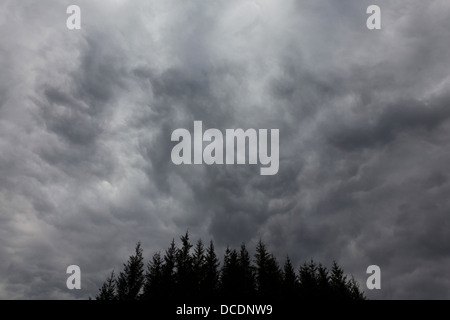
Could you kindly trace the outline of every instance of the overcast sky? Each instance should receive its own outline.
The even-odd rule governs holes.
[[[188,229],[193,239],[214,240],[220,258],[226,245],[236,247],[245,241],[253,253],[256,241],[264,240],[282,263],[288,253],[296,266],[312,258],[329,266],[334,259],[349,273],[355,276],[370,299],[450,298],[450,177],[450,2],[445,0],[424,1],[240,0],[190,1],[170,0],[60,1],[0,0],[0,299],[65,299],[93,297],[113,268],[119,272],[138,241],[142,242],[146,262],[157,250],[163,250]],[[177,165],[171,163],[171,132],[179,127],[193,131],[193,120],[202,120],[204,128],[280,129],[280,167],[277,175],[261,177],[258,165],[211,166]],[[379,264],[382,274],[382,289],[372,293],[365,287],[367,266]],[[66,267],[72,264],[81,266],[82,291],[66,289]],[[379,4],[382,11],[382,30],[369,31],[366,26],[368,5]],[[81,30],[66,29],[67,5],[78,4],[81,8]]]

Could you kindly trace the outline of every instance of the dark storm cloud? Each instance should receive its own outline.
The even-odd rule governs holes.
[[[2,248],[0,298],[85,298],[92,295],[114,267],[118,271],[138,240],[142,240],[146,258],[189,229],[194,239],[214,240],[220,256],[227,245],[238,246],[244,240],[251,247],[262,238],[282,261],[288,253],[296,265],[312,257],[328,265],[335,259],[364,286],[367,265],[378,264],[382,270],[382,292],[366,292],[373,298],[448,298],[448,211],[449,111],[448,34],[450,6],[440,1],[423,2],[379,1],[383,16],[383,30],[371,32],[365,26],[367,1],[289,1],[284,3],[261,1],[186,2],[148,1],[80,2],[83,17],[82,30],[69,32],[65,27],[66,3],[5,2],[0,14],[2,43],[0,94],[0,241]],[[179,127],[193,131],[193,120],[202,120],[204,128],[280,129],[280,169],[276,176],[259,176],[259,166],[177,166],[171,163],[171,132]],[[78,264],[82,270],[82,292],[70,292],[65,287],[67,265]]]
[[[334,132],[329,133],[329,141],[334,145],[345,150],[352,150],[364,148],[369,148],[382,146],[394,140],[398,135],[407,134],[422,136],[427,134],[446,122],[450,115],[450,110],[448,106],[450,102],[450,96],[434,97],[431,101],[399,101],[394,105],[388,105],[376,119],[360,119],[359,123],[351,124],[349,128],[344,126],[333,128]]]

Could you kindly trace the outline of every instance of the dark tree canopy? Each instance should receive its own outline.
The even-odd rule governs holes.
[[[240,250],[238,260],[238,279],[240,286],[239,291],[237,294],[237,298],[254,297],[256,290],[255,273],[255,269],[251,262],[251,259],[246,247],[245,244],[242,244]]]
[[[291,262],[289,258],[289,256],[287,256],[283,269],[283,278],[281,286],[282,288],[282,295],[285,299],[289,299],[290,297],[294,296],[298,293],[299,287],[298,277],[297,276]]]
[[[142,287],[144,283],[144,266],[142,253],[142,249],[140,243],[138,243],[135,249],[135,255],[130,256],[128,262],[124,266],[124,270],[120,273],[118,278],[116,282],[117,290],[117,296],[119,300],[136,300],[140,295]]]
[[[147,266],[147,270],[145,276],[145,281],[143,287],[143,292],[141,298],[147,300],[156,299],[164,288],[163,265],[163,260],[161,256],[160,251],[154,254],[152,259]]]
[[[252,259],[245,245],[241,245],[239,251],[228,247],[225,251],[222,266],[216,255],[213,242],[209,241],[209,246],[205,247],[201,239],[193,246],[187,233],[180,238],[181,246],[177,248],[174,239],[162,257],[160,252],[155,253],[148,263],[145,272],[141,244],[137,244],[134,255],[130,256],[127,262],[117,278],[113,271],[100,288],[96,300],[146,300],[179,299],[200,300],[237,299],[330,300],[362,300],[366,298],[353,277],[349,278],[335,261],[330,270],[312,260],[303,264],[296,270],[288,256],[281,268],[273,253],[269,252],[265,244],[260,240],[255,249],[255,253]]]
[[[209,298],[213,299],[218,296],[219,288],[219,279],[220,275],[219,270],[220,263],[215,253],[213,241],[210,241],[210,244],[206,251],[203,268],[204,272],[203,276],[200,281],[200,292],[202,298]]]
[[[117,298],[115,282],[116,281],[115,279],[114,270],[113,270],[110,275],[103,284],[99,291],[98,295],[96,296],[96,300],[116,300]]]

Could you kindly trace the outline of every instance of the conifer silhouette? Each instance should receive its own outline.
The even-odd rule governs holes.
[[[193,274],[194,279],[193,288],[191,288],[193,296],[196,298],[201,298],[201,289],[200,287],[203,282],[205,266],[205,252],[202,240],[200,239],[195,246],[194,251],[192,258],[192,262]]]
[[[241,246],[238,259],[238,274],[239,292],[237,292],[237,298],[253,298],[256,292],[255,275],[255,270],[251,262],[250,256],[244,243]]]
[[[157,251],[148,263],[144,275],[144,265],[141,244],[137,243],[134,255],[130,256],[116,279],[114,270],[99,289],[96,300],[146,300],[150,301],[163,300],[210,300],[221,301],[232,299],[242,301],[257,299],[269,301],[279,299],[295,301],[302,300],[361,300],[365,299],[364,295],[355,279],[344,274],[343,269],[334,261],[330,272],[326,267],[311,260],[302,264],[296,272],[288,255],[281,269],[274,254],[269,252],[266,246],[261,240],[257,243],[253,261],[244,243],[238,251],[229,247],[225,250],[222,267],[218,270],[221,264],[216,254],[213,241],[209,241],[209,246],[205,249],[202,240],[198,240],[194,248],[190,241],[189,233],[186,234],[180,237],[181,246],[177,247],[173,239],[163,256]]]
[[[239,272],[238,255],[235,249],[231,250],[228,246],[224,256],[224,261],[223,266],[221,272],[221,293],[222,297],[229,300],[236,297],[233,296],[239,291]]]
[[[156,252],[147,266],[147,270],[145,276],[145,281],[142,294],[141,299],[146,300],[150,300],[155,299],[160,297],[158,296],[164,288],[163,277],[163,260],[161,256],[160,252]]]
[[[209,246],[206,251],[206,254],[204,266],[204,276],[201,281],[200,285],[201,295],[204,298],[213,299],[217,297],[219,288],[219,272],[218,270],[220,263],[215,253],[213,241],[211,240]]]
[[[281,286],[281,282],[282,276],[280,268],[273,254],[270,254],[267,250],[265,244],[260,240],[257,245],[255,254],[256,272],[257,296],[261,298],[274,298],[279,297]]]
[[[176,282],[175,280],[176,276],[176,269],[175,271],[177,249],[175,244],[175,240],[173,238],[169,248],[165,251],[164,260],[164,264],[162,268],[162,287],[160,294],[160,299],[168,298],[172,298],[175,296]]]
[[[138,242],[135,249],[135,255],[130,256],[128,262],[124,266],[124,271],[120,272],[119,276],[116,282],[117,286],[117,295],[119,300],[137,300],[144,282],[144,267],[141,244]]]
[[[282,295],[285,299],[289,299],[292,297],[297,296],[299,288],[299,285],[297,276],[290,260],[289,256],[287,256],[286,259],[283,269],[283,281],[282,286],[283,290],[282,291]]]
[[[195,280],[196,282],[193,266],[193,258],[190,252],[193,245],[190,243],[189,234],[187,231],[185,235],[180,237],[182,243],[182,247],[177,250],[176,255],[176,274],[175,278],[176,282],[176,289],[175,293],[177,298],[181,298],[186,297],[194,298],[192,291],[196,286]]]
[[[99,294],[94,298],[97,300],[115,300],[117,299],[115,282],[115,278],[114,269],[111,274],[103,284],[101,288],[99,290]]]

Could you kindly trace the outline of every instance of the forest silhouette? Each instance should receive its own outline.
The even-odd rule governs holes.
[[[296,270],[287,256],[282,268],[273,254],[268,251],[265,244],[260,240],[257,245],[252,259],[244,243],[238,250],[227,247],[221,264],[215,252],[213,240],[206,247],[200,238],[195,246],[190,242],[189,232],[180,237],[181,246],[177,247],[173,239],[163,256],[160,252],[155,253],[145,268],[141,244],[137,243],[134,254],[130,256],[123,269],[117,276],[114,270],[99,289],[96,300],[135,300],[160,301],[175,300],[204,301],[224,301],[275,300],[279,301],[294,300],[364,300],[365,296],[355,279],[344,274],[343,269],[334,262],[330,270],[312,260],[304,263]]]

